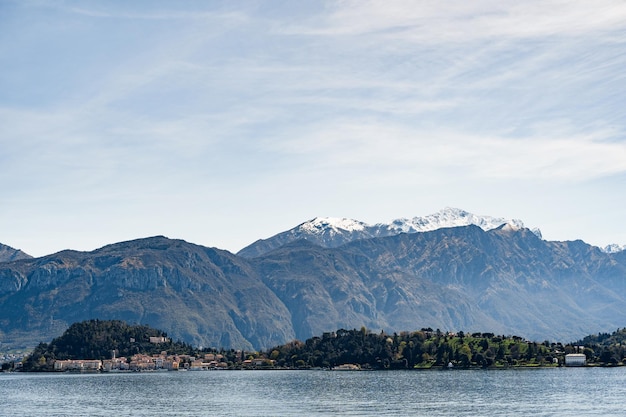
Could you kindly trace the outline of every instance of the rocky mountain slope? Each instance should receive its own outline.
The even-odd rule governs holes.
[[[15,249],[9,246],[0,243],[0,262],[6,262],[23,259],[27,259],[32,258],[31,256],[18,249]]]
[[[518,335],[540,341],[544,339],[570,341],[592,333],[623,327],[626,322],[626,252],[606,253],[581,241],[548,243],[527,229],[506,223],[489,231],[473,225],[348,241],[339,247],[323,247],[306,240],[294,240],[274,250],[250,259],[223,251],[163,237],[155,237],[110,245],[92,252],[65,251],[45,257],[0,263],[0,340],[4,345],[33,344],[59,336],[70,324],[87,319],[120,319],[135,324],[145,324],[165,330],[170,336],[196,345],[232,348],[265,348],[297,338],[302,340],[329,330],[366,327],[390,332],[430,327],[445,330],[484,331]]]
[[[228,252],[195,245],[183,241],[155,237],[110,245],[92,252],[65,251],[40,258],[0,264],[0,333],[3,343],[15,343],[32,344],[58,336],[72,323],[94,318],[105,319],[118,319],[137,324],[146,324],[166,330],[171,337],[196,345],[250,348],[281,343],[294,337],[289,312],[272,291],[265,286],[256,271],[244,260]]]

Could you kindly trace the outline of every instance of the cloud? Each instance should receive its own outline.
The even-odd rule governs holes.
[[[613,131],[601,131],[585,134],[564,131],[558,126],[543,126],[529,137],[485,136],[445,128],[426,131],[363,120],[359,124],[352,121],[335,123],[292,140],[278,141],[278,151],[303,158],[320,171],[347,172],[357,170],[368,177],[384,179],[388,175],[398,178],[404,174],[407,182],[428,178],[428,182],[443,184],[456,181],[460,177],[477,181],[494,181],[523,180],[553,182],[586,180],[626,172],[626,144],[607,140],[613,136]]]
[[[124,2],[120,3],[111,2],[98,4],[91,4],[89,8],[81,3],[71,2],[67,4],[54,2],[48,5],[64,12],[95,18],[137,20],[156,20],[171,21],[175,20],[198,21],[228,21],[231,25],[237,21],[242,21],[246,20],[246,14],[235,11],[224,11],[220,10],[212,11],[208,11],[201,9],[185,8],[190,6],[179,2],[184,9],[173,8],[167,4],[159,4],[155,2],[150,3],[150,10],[143,7],[135,7],[138,5]],[[77,7],[71,4],[79,4]]]
[[[379,34],[392,39],[416,42],[469,42],[479,39],[532,38],[556,35],[563,36],[577,36],[592,32],[605,32],[618,30],[626,26],[626,5],[618,0],[603,0],[596,2],[570,2],[561,0],[516,2],[512,1],[495,2],[483,0],[469,2],[461,1],[422,1],[417,3],[409,0],[384,1],[355,1],[335,2],[327,19],[313,19],[310,26],[291,26],[286,30],[296,33],[324,35],[352,35]]]
[[[465,201],[478,201],[480,212],[491,213],[484,196],[494,187],[514,184],[527,191],[518,201],[531,201],[543,192],[568,189],[558,196],[571,195],[572,206],[591,198],[582,184],[601,183],[614,206],[622,206],[615,178],[626,176],[625,74],[626,15],[624,2],[602,0],[598,2],[380,1],[358,1],[259,3],[150,3],[18,2],[1,18],[5,29],[0,80],[0,146],[0,178],[3,182],[3,214],[26,211],[52,229],[56,218],[85,220],[83,225],[108,219],[113,237],[115,222],[124,223],[124,237],[155,231],[168,221],[187,232],[211,234],[198,226],[217,213],[216,230],[235,213],[284,220],[286,211],[294,222],[316,215],[355,216],[354,210],[374,220],[422,213],[420,203],[430,198],[428,212],[450,204],[466,208]],[[512,204],[496,196],[488,204]],[[523,204],[515,207],[517,217],[524,218]],[[267,222],[266,234],[279,230]],[[176,217],[183,206],[186,219]],[[22,28],[27,15],[29,32]],[[14,229],[17,237],[26,225]]]

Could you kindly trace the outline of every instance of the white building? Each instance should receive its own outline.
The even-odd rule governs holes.
[[[79,371],[81,372],[86,371],[100,371],[102,368],[102,362],[99,360],[66,360],[60,361],[58,360],[54,362],[54,371]]]
[[[586,356],[583,354],[578,353],[574,354],[567,354],[565,357],[565,366],[585,366],[586,364]]]

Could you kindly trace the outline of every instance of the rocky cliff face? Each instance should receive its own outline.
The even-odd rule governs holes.
[[[456,227],[420,233],[403,234],[352,241],[336,248],[326,248],[298,239],[253,259],[164,237],[157,237],[113,244],[89,253],[66,251],[49,256],[0,264],[0,337],[3,344],[36,344],[61,334],[71,323],[88,319],[119,319],[163,329],[172,337],[197,345],[232,348],[267,348],[296,338],[303,339],[340,328],[382,329],[389,332],[431,327],[446,330],[482,331],[523,336],[540,341],[544,339],[570,341],[592,333],[623,327],[626,319],[626,252],[608,254],[583,242],[545,242],[527,229],[506,225],[487,231],[475,226]]]
[[[403,272],[413,280],[423,280],[433,285],[439,285],[443,294],[459,294],[459,298],[488,318],[488,322],[463,312],[452,315],[441,328],[477,330],[487,327],[499,332],[517,334],[538,340],[549,339],[570,340],[574,334],[592,333],[611,326],[618,327],[626,321],[626,312],[619,310],[625,306],[626,271],[623,259],[618,259],[580,241],[570,242],[545,242],[527,229],[516,230],[506,226],[486,232],[475,226],[443,229],[432,232],[390,237],[380,242],[368,240],[355,242],[342,249],[368,257],[380,273],[387,271]],[[458,302],[445,302],[440,305],[440,311],[458,311]],[[463,323],[462,317],[470,318]]]
[[[439,282],[420,276],[419,272],[410,269],[387,265],[385,261],[373,257],[371,252],[348,246],[338,249],[321,248],[304,241],[298,241],[254,260],[265,283],[272,289],[292,313],[294,330],[300,340],[334,329],[365,327],[393,331],[430,327],[446,329],[466,328],[476,323],[488,328],[504,329],[500,325],[481,312],[464,293],[462,289],[449,287]]]
[[[45,340],[57,335],[73,322],[92,318],[121,319],[131,323],[147,324],[167,330],[170,336],[196,345],[251,348],[281,343],[294,337],[290,322],[290,314],[282,303],[262,282],[255,271],[243,260],[227,252],[160,237],[155,237],[108,246],[90,253],[66,251],[46,257],[4,265],[0,270],[0,300],[2,307],[1,330],[9,338],[25,339],[24,333],[34,335],[28,342]]]

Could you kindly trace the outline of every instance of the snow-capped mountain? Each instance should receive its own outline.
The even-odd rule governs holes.
[[[446,208],[438,212],[424,217],[403,218],[394,220],[389,223],[379,223],[372,225],[352,219],[329,217],[318,217],[303,223],[290,230],[283,232],[264,240],[257,241],[240,251],[239,255],[251,258],[266,253],[292,241],[304,239],[324,247],[337,247],[355,240],[396,235],[402,233],[414,233],[430,231],[444,228],[474,225],[481,227],[485,231],[497,228],[508,223],[513,229],[521,229],[525,227],[521,220],[500,218],[473,214],[463,210],[454,208]],[[534,233],[541,237],[540,231],[535,228]]]
[[[422,217],[414,217],[411,219],[397,219],[388,224],[382,224],[376,225],[382,228],[387,228],[398,233],[410,233],[430,231],[436,230],[442,228],[475,225],[480,227],[485,231],[497,228],[504,224],[508,224],[518,229],[524,228],[523,221],[516,219],[509,219],[480,215],[476,215],[460,209],[448,207],[436,213]]]
[[[298,226],[299,229],[304,232],[309,232],[313,234],[322,234],[327,233],[340,234],[346,232],[362,232],[371,227],[365,223],[355,220],[344,218],[322,217],[317,217]]]
[[[383,234],[379,234],[375,233],[376,228],[365,223],[350,219],[345,218],[323,217],[318,217],[301,224],[292,229],[278,234],[267,239],[262,239],[257,241],[238,252],[238,255],[249,258],[255,257],[271,251],[279,247],[294,241],[305,239],[311,242],[324,247],[337,247],[341,245],[355,240],[389,235],[389,233]]]
[[[608,245],[603,248],[601,248],[603,252],[608,253],[615,253],[620,252],[626,250],[626,245],[613,244],[609,244],[611,245]]]

